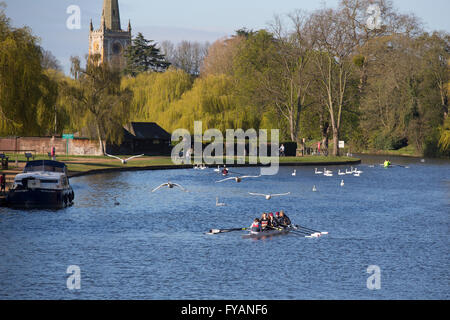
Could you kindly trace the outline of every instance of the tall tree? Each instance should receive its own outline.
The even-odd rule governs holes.
[[[208,42],[204,43],[195,42],[189,41],[183,41],[175,45],[169,41],[165,41],[161,43],[161,49],[166,57],[168,62],[174,67],[182,70],[189,74],[194,76],[198,76],[204,60],[208,53],[208,49],[210,45]]]
[[[79,75],[77,80],[67,84],[65,87],[65,93],[70,104],[70,115],[77,118],[78,126],[79,130],[87,129],[92,137],[96,136],[99,140],[102,151],[105,152],[105,148],[104,141],[114,143],[121,143],[123,136],[123,125],[129,121],[130,114],[129,103],[132,98],[132,94],[130,90],[126,89],[121,89],[121,79],[119,71],[112,68],[106,63],[100,63],[100,55],[93,55],[88,58],[85,70],[75,67],[81,64],[74,59],[74,70]]]
[[[220,39],[213,43],[208,49],[208,53],[203,62],[201,69],[201,76],[216,75],[224,74],[228,75],[232,75],[233,71],[233,65],[236,57],[238,53],[239,44],[246,39],[242,36],[234,36],[228,38]]]
[[[142,33],[138,33],[135,39],[132,40],[132,44],[127,48],[125,55],[127,59],[127,66],[125,70],[125,73],[135,76],[140,73],[152,71],[157,72],[163,72],[171,65],[167,61],[165,56],[161,53],[160,49],[157,44],[150,40],[145,39]]]
[[[53,117],[49,116],[54,111],[54,105],[57,95],[57,86],[48,76],[42,68],[42,52],[37,39],[28,28],[13,28],[1,7],[0,8],[0,135],[44,135],[48,133],[51,126]]]

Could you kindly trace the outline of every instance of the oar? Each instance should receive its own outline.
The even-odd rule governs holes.
[[[406,166],[395,164],[392,166],[396,166],[408,169],[411,167],[407,166]]]
[[[297,230],[290,230],[289,232],[294,235],[295,235],[307,238],[316,238],[320,237],[320,234],[318,233],[313,233],[313,234],[308,232]]]
[[[298,226],[292,225],[288,226],[284,226],[289,229],[289,233],[290,232],[297,235],[306,237],[307,238],[316,238],[322,235],[321,233],[315,232],[315,233],[304,230],[298,230]],[[279,229],[282,230],[287,230],[285,229]]]
[[[323,232],[315,230],[301,226],[296,226],[297,228],[305,230],[309,232],[315,233],[323,235],[327,235],[330,233],[326,232]]]
[[[214,229],[210,230],[207,234],[212,235],[224,233],[227,233],[237,231],[244,231],[250,229],[248,228],[236,228],[234,229]]]
[[[301,230],[291,230],[292,233],[304,236],[308,238],[316,238],[321,236],[321,233],[314,233]]]

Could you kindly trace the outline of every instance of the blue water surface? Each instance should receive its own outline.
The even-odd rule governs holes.
[[[358,169],[364,171],[360,177],[337,175],[337,170],[349,167],[328,167],[335,172],[333,178],[314,174],[314,167],[282,167],[278,175],[246,180],[239,184],[233,181],[215,183],[222,178],[211,169],[130,172],[96,175],[70,179],[76,196],[74,206],[60,211],[20,211],[0,207],[0,299],[211,299],[288,300],[311,299],[449,299],[449,283],[450,162],[446,161],[394,158],[392,162],[409,168],[398,166],[388,169],[379,166],[385,158],[365,157]],[[293,234],[261,240],[242,239],[243,231],[211,236],[204,233],[211,229],[246,227],[264,211],[275,212],[283,209],[294,223],[328,232],[328,236],[312,240]],[[367,288],[367,268],[372,265],[380,266],[381,274],[381,289],[372,291]],[[66,283],[69,276],[66,271],[70,265],[79,266],[81,271],[81,290],[69,290]],[[189,193],[166,188],[152,194],[151,189],[168,180],[179,183],[188,189]],[[267,200],[247,193],[292,193],[288,196]],[[259,174],[259,168],[238,168],[231,171],[243,174]],[[216,208],[216,197],[228,206]],[[319,192],[311,192],[314,184]],[[298,175],[291,176],[295,168]],[[346,186],[339,186],[342,179]]]

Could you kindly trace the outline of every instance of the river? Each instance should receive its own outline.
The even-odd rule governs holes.
[[[239,184],[233,181],[216,183],[221,177],[211,169],[128,172],[104,174],[70,179],[75,192],[75,206],[59,211],[24,211],[0,208],[0,299],[148,299],[153,300],[194,299],[260,300],[339,299],[450,299],[449,282],[450,162],[441,160],[389,157],[396,166],[388,169],[379,166],[385,157],[362,156],[363,163],[356,167],[363,171],[360,177],[336,175],[339,169],[345,171],[348,167],[326,167],[334,172],[333,178],[314,174],[314,167],[282,167],[278,175],[245,180]],[[246,227],[264,211],[275,212],[283,209],[294,223],[330,233],[317,239],[309,239],[293,234],[261,240],[242,239],[243,231],[216,235],[204,235],[209,229]],[[80,290],[68,290],[68,266],[80,267]],[[378,290],[368,290],[368,266],[377,266]],[[169,180],[180,184],[190,192],[164,188],[152,194],[151,189]],[[252,196],[247,192],[292,194],[267,201],[262,197]],[[236,168],[231,171],[241,174],[259,174],[259,168]],[[216,197],[228,205],[216,208]],[[318,192],[311,192],[314,184]],[[291,176],[295,168],[298,175]]]

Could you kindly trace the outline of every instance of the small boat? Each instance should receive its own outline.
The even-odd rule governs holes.
[[[29,161],[24,169],[23,173],[16,175],[13,186],[9,192],[7,198],[7,203],[9,207],[18,208],[36,208],[59,209],[67,207],[73,203],[74,197],[74,193],[72,188],[69,183],[69,179],[67,173],[67,168],[64,163],[50,160]]]
[[[289,234],[290,230],[288,229],[285,229],[281,230],[271,230],[259,232],[256,232],[250,231],[249,234],[242,236],[243,239],[263,239],[271,237],[285,235]]]

